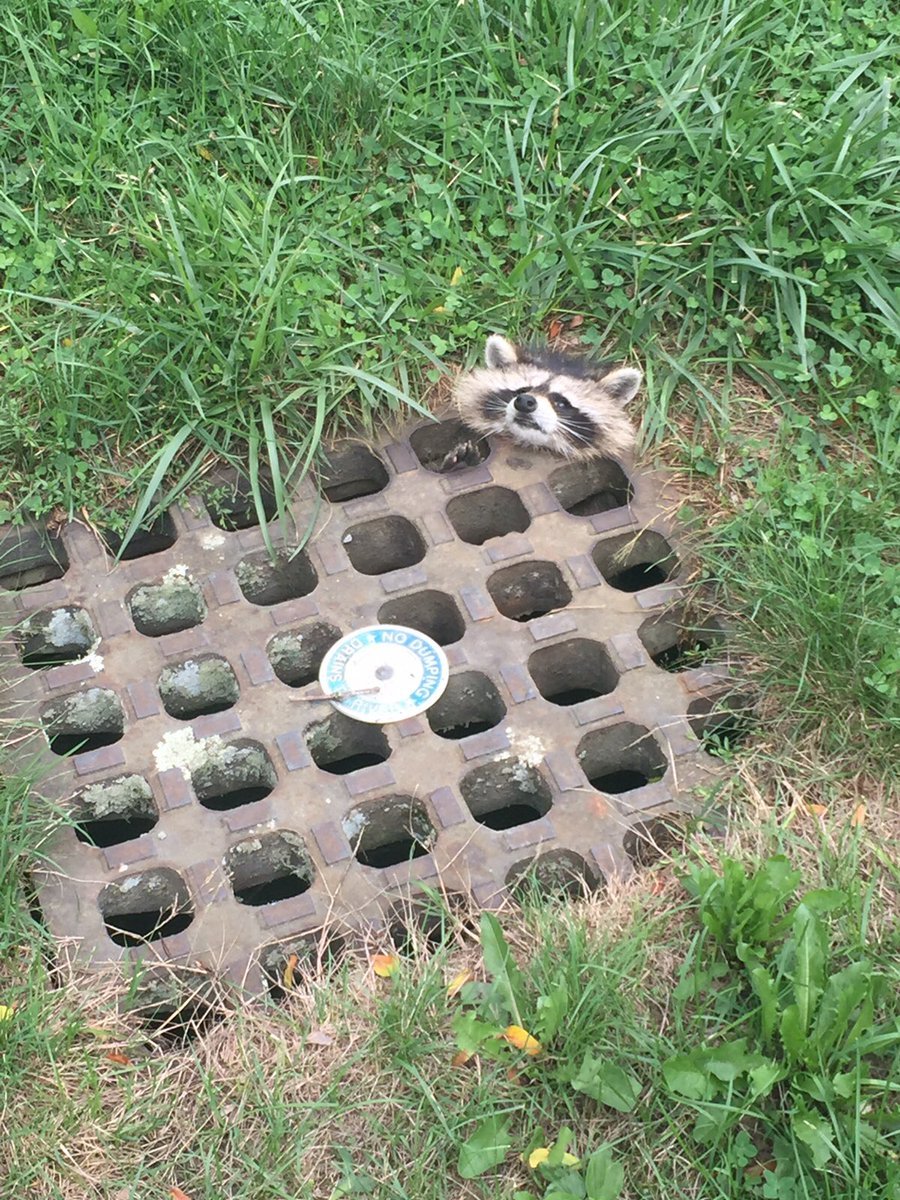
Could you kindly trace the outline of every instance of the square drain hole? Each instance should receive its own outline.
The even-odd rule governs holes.
[[[159,675],[158,688],[166,713],[176,718],[186,720],[202,715],[212,714],[232,707],[239,699],[239,685],[230,664],[222,657],[215,655],[205,655],[169,665]]]
[[[6,526],[0,536],[0,586],[11,591],[18,591],[63,577],[69,568],[69,560],[61,538],[37,526]]]
[[[526,622],[568,605],[573,596],[557,565],[548,561],[529,561],[500,569],[488,579],[487,588],[495,605],[502,615],[519,622]]]
[[[427,711],[427,718],[432,731],[442,738],[455,740],[465,738],[492,728],[501,722],[506,715],[506,707],[495,685],[486,675],[476,671],[467,671],[451,676],[443,695]]]
[[[317,574],[305,552],[299,551],[291,554],[283,550],[277,551],[274,562],[264,549],[247,556],[236,565],[236,573],[239,586],[246,599],[255,604],[266,607],[311,594],[318,584]]]
[[[521,901],[583,897],[597,889],[601,882],[600,877],[589,866],[582,856],[569,849],[558,849],[521,861],[513,866],[507,874],[506,885],[514,896]]]
[[[157,637],[189,628],[201,623],[207,615],[207,607],[199,587],[182,571],[173,568],[163,578],[159,584],[139,586],[132,591],[127,601],[135,627],[142,635]]]
[[[193,908],[187,887],[177,872],[169,868],[158,868],[131,875],[106,885],[99,895],[98,904],[109,938],[118,945],[130,947],[172,936],[185,930],[193,922]]]
[[[158,823],[159,815],[150,786],[141,776],[129,775],[87,786],[72,797],[70,816],[75,825],[76,836],[82,842],[97,847],[107,847],[134,839],[150,831]]]
[[[389,482],[389,476],[383,462],[367,447],[353,443],[343,443],[328,451],[320,470],[320,478],[324,494],[331,503],[340,503],[379,493],[386,488]]]
[[[448,594],[435,590],[427,590],[396,598],[382,605],[378,611],[378,619],[381,623],[402,625],[426,634],[440,645],[445,646],[459,641],[465,633],[465,622],[455,601]]]
[[[252,906],[262,906],[303,894],[309,889],[313,881],[313,871],[301,837],[289,831],[267,834],[242,841],[231,847],[226,854],[225,868],[236,899],[241,903]]]
[[[192,787],[201,805],[215,811],[226,811],[263,799],[274,789],[277,779],[275,770],[263,746],[249,739],[226,743],[219,738],[209,738],[199,744],[195,752],[197,756],[190,772]]]
[[[229,532],[259,526],[259,516],[250,479],[231,472],[221,472],[207,483],[203,492],[203,498],[211,521],[218,528]],[[260,481],[258,487],[260,503],[266,523],[272,520],[278,511],[274,492],[268,482]]]
[[[722,692],[709,697],[701,697],[690,703],[687,711],[688,723],[706,752],[717,757],[726,757],[746,742],[751,731],[753,703],[750,696],[734,692]]]
[[[577,516],[590,516],[628,505],[633,496],[633,489],[621,466],[609,459],[593,459],[586,462],[575,463],[560,467],[551,473],[548,480],[548,486],[564,511]]]
[[[30,616],[16,632],[16,641],[22,663],[28,669],[35,670],[57,666],[84,658],[91,650],[97,639],[90,617],[84,609],[73,605],[36,613]]]
[[[608,794],[619,794],[645,786],[662,778],[668,767],[667,759],[657,741],[645,727],[629,722],[620,722],[609,727],[591,731],[581,739],[576,753],[591,786]]]
[[[259,961],[268,984],[270,997],[274,1000],[282,999],[290,989],[298,987],[308,980],[320,978],[323,970],[327,972],[336,968],[348,954],[347,940],[336,932],[323,931],[291,938],[285,942],[270,944],[259,951]]]
[[[122,536],[118,531],[104,529],[102,533],[103,539],[110,553],[114,556],[118,555],[121,560],[132,560],[157,553],[172,547],[177,539],[177,529],[169,512],[163,512],[147,525],[139,527],[125,545]]]
[[[422,426],[413,432],[409,439],[411,447],[422,467],[433,473],[445,473],[453,469],[455,465],[474,466],[484,461],[490,454],[490,446],[487,439],[474,434],[457,418]],[[460,450],[465,450],[460,458]]]
[[[677,559],[669,543],[658,532],[647,530],[636,535],[628,533],[604,539],[595,546],[592,552],[594,562],[609,585],[623,592],[635,592],[666,582],[678,569]]]
[[[683,848],[685,837],[684,829],[675,817],[668,819],[660,819],[635,825],[624,835],[623,846],[625,852],[636,867],[647,867],[653,865],[666,855]]]
[[[493,830],[505,830],[535,821],[549,813],[552,802],[552,794],[548,785],[538,770],[524,762],[507,760],[484,764],[467,773],[460,782],[461,793],[473,817],[482,824]]]
[[[422,536],[412,522],[401,516],[388,516],[371,520],[351,527],[344,536],[343,542],[352,566],[359,572],[366,575],[380,575],[417,564],[425,557],[426,549]]]
[[[364,866],[381,869],[396,865],[427,854],[436,835],[434,828],[423,805],[409,796],[393,795],[363,804],[347,813],[342,822],[343,832],[353,848],[357,860]]]
[[[316,681],[325,652],[342,636],[340,630],[329,622],[315,621],[275,636],[269,642],[266,651],[276,677],[288,686],[299,688]]]
[[[315,764],[321,769],[333,774],[343,775],[383,762],[391,755],[390,746],[381,727],[357,721],[341,713],[334,712],[323,720],[310,725],[305,732],[306,743]]]
[[[613,692],[618,683],[618,675],[607,652],[601,644],[584,638],[577,638],[535,651],[528,659],[528,669],[542,696],[551,703],[560,706],[569,706]]]
[[[447,516],[461,540],[469,544],[480,545],[490,539],[500,537],[512,532],[524,532],[530,526],[530,517],[517,493],[505,487],[488,487],[478,491],[458,496],[449,501],[446,507]]]
[[[42,712],[41,720],[51,750],[57,755],[65,756],[92,751],[119,741],[124,734],[124,712],[117,696],[112,690],[94,687],[59,699],[45,706]]]
[[[649,618],[639,627],[638,636],[654,663],[665,671],[676,673],[706,664],[716,657],[716,651],[724,645],[726,638],[724,630],[716,620],[711,618],[699,627],[692,627],[684,622],[679,615],[670,612],[656,617]]]

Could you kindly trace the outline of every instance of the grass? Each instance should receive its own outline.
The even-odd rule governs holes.
[[[624,1195],[703,1200],[898,1198],[897,1050],[896,819],[890,806],[900,727],[900,627],[896,199],[900,154],[891,108],[900,18],[884,0],[842,6],[816,0],[794,13],[761,2],[525,0],[521,5],[220,0],[83,1],[9,0],[0,14],[0,521],[79,516],[111,529],[144,519],[225,457],[282,500],[328,438],[423,407],[457,363],[473,359],[486,331],[561,332],[645,367],[644,443],[682,470],[705,570],[735,626],[734,643],[761,699],[759,724],[720,799],[733,816],[726,845],[697,832],[675,862],[688,875],[731,854],[745,878],[684,889],[668,862],[579,906],[503,913],[502,927],[523,973],[522,1005],[537,1029],[566,994],[565,1019],[533,1064],[488,1041],[468,1068],[453,1068],[461,1006],[488,1025],[506,1020],[491,964],[465,922],[431,955],[419,946],[387,982],[353,959],[326,980],[306,979],[280,1003],[247,1008],[203,980],[209,1026],[172,1036],[120,1007],[120,980],[81,981],[55,966],[22,882],[48,831],[27,779],[6,775],[0,795],[0,1003],[15,1008],[0,1021],[0,1171],[8,1194],[36,1200],[150,1200],[178,1186],[193,1200],[273,1200],[371,1195],[403,1200],[582,1195],[591,1152],[610,1149],[589,1180],[612,1197],[621,1166]],[[815,925],[803,913],[746,950],[714,935],[721,890],[740,914],[780,852],[803,874],[783,912],[812,888]],[[858,972],[872,1017],[853,1045],[795,1038],[798,987],[820,1002],[829,976]],[[572,1085],[588,1053],[638,1080],[635,1103],[620,1112]],[[529,1171],[519,1159],[540,1134],[549,1148],[567,1126],[582,1166]],[[457,1173],[462,1146],[481,1164],[485,1140],[510,1140],[503,1162],[469,1179]],[[451,1005],[445,984],[467,966],[487,987]],[[755,1093],[746,1055],[760,1055],[785,1074]],[[814,976],[796,982],[804,955]]]

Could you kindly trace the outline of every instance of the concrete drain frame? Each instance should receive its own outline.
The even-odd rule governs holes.
[[[271,564],[246,494],[237,489],[226,517],[192,497],[169,509],[156,534],[119,564],[85,526],[0,530],[0,607],[9,635],[0,645],[9,713],[34,730],[21,751],[42,767],[41,794],[70,813],[73,824],[58,831],[35,878],[41,907],[63,954],[80,967],[132,959],[205,969],[257,993],[271,986],[289,953],[305,961],[372,930],[388,939],[402,907],[436,891],[494,909],[527,889],[578,895],[643,865],[655,831],[696,808],[695,791],[722,776],[713,735],[739,725],[720,621],[695,634],[684,630],[685,548],[672,518],[679,500],[663,476],[625,461],[576,464],[482,439],[477,464],[440,472],[458,422],[417,423],[384,445],[341,442],[322,473],[323,499],[308,478],[291,501],[294,528],[314,532],[301,549],[284,544],[278,521],[268,527],[279,556]],[[452,672],[446,693],[427,713],[392,726],[361,725],[318,700],[317,668],[329,644],[354,629],[384,621],[419,627],[444,647]]]

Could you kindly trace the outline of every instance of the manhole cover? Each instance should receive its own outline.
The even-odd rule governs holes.
[[[116,566],[91,530],[73,524],[52,538],[40,530],[5,530],[0,547],[0,578],[17,627],[3,645],[9,712],[34,730],[29,747],[49,769],[41,791],[74,814],[76,826],[57,835],[36,883],[49,927],[67,953],[86,966],[130,956],[207,966],[261,988],[266,965],[303,946],[325,922],[390,924],[399,904],[419,883],[493,907],[528,881],[549,891],[598,886],[640,862],[645,836],[717,768],[703,743],[734,724],[725,677],[703,664],[724,636],[719,628],[687,638],[677,611],[684,568],[669,515],[678,504],[654,474],[608,460],[574,464],[507,445],[478,442],[475,465],[440,473],[460,430],[453,420],[425,424],[380,449],[349,442],[333,450],[322,503],[308,480],[292,502],[296,529],[317,529],[303,550],[281,546],[272,562],[244,495],[173,507]],[[369,659],[371,626],[400,628],[389,654]],[[360,693],[330,704],[322,693],[356,689]],[[378,715],[376,701],[389,696],[395,707]]]

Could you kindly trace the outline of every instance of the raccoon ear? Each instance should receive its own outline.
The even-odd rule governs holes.
[[[631,401],[636,394],[642,381],[642,374],[638,369],[623,367],[614,370],[605,375],[601,381],[603,389],[614,402],[624,407]]]
[[[515,346],[507,339],[500,335],[493,334],[488,337],[485,349],[485,361],[488,368],[501,368],[515,364],[518,360]]]

